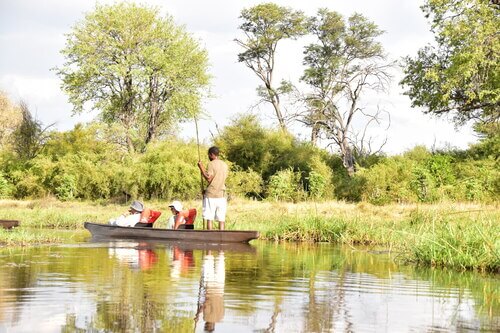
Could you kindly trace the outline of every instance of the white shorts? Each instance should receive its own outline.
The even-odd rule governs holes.
[[[226,198],[210,198],[204,197],[203,202],[203,209],[202,214],[204,219],[212,221],[215,220],[224,222],[227,208],[227,202]]]

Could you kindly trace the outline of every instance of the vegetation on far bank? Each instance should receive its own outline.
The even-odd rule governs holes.
[[[276,241],[328,242],[351,245],[365,245],[385,248],[397,255],[397,259],[403,262],[429,266],[448,267],[460,270],[472,270],[500,272],[500,223],[500,211],[497,204],[458,204],[449,202],[440,204],[394,204],[383,206],[376,206],[365,202],[359,203],[331,202],[309,202],[289,203],[268,201],[262,202],[237,199],[231,201],[226,224],[227,229],[258,230],[261,234],[261,239]],[[84,221],[106,222],[110,218],[114,217],[127,210],[127,205],[72,202],[63,202],[48,199],[32,201],[0,201],[0,217],[12,219],[21,219],[22,226],[13,230],[0,232],[0,243],[18,245],[52,242],[58,243],[65,240],[40,230],[48,228],[82,231]],[[160,201],[151,201],[146,204],[162,211],[165,215],[161,216],[155,227],[164,227],[168,216],[168,202]],[[185,201],[184,206],[200,208],[200,201]],[[202,228],[202,219],[197,217],[196,228]]]
[[[432,151],[420,146],[396,156],[370,156],[359,160],[356,174],[349,177],[338,156],[312,146],[278,130],[267,129],[258,123],[257,118],[244,116],[223,129],[216,139],[216,144],[220,146],[225,160],[231,165],[231,173],[227,182],[229,196],[288,201],[317,200],[328,200],[365,201],[380,205],[392,203],[430,203],[442,201],[479,202],[490,203],[500,196],[500,170],[498,156],[498,137],[487,140],[467,150]],[[197,168],[198,148],[194,142],[184,142],[174,138],[150,146],[145,153],[129,153],[102,139],[102,126],[94,124],[86,126],[78,126],[69,132],[51,134],[38,154],[34,158],[24,159],[8,148],[0,151],[0,198],[31,199],[53,196],[61,200],[121,200],[133,198],[152,200],[193,199],[200,194],[200,176]],[[203,157],[207,147],[202,145]]]

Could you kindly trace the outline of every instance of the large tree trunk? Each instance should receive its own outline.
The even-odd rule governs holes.
[[[129,153],[135,152],[134,144],[130,134],[130,131],[134,124],[134,104],[133,106],[134,101],[133,84],[132,77],[130,74],[131,69],[129,69],[129,74],[128,72],[126,76],[124,82],[124,91],[125,95],[124,97],[125,101],[124,106],[124,115],[122,119],[122,122],[126,130],[126,142]]]
[[[354,175],[355,171],[355,161],[354,157],[352,153],[352,150],[346,138],[344,138],[340,145],[343,163],[343,165],[346,169],[349,176],[351,177]]]
[[[160,112],[159,108],[158,87],[158,81],[157,77],[152,77],[150,80],[149,109],[150,114],[149,115],[148,126],[146,135],[145,140],[145,144],[144,149],[146,149],[147,144],[155,139],[156,134],[158,125],[158,121]]]
[[[278,119],[279,124],[282,131],[286,131],[286,125],[282,114],[280,108],[279,102],[273,99],[273,103],[272,101],[273,106],[275,109],[276,115]]]
[[[270,82],[266,82],[266,87],[272,104],[275,110],[276,116],[278,120],[281,130],[285,132],[286,130],[286,125],[281,111],[280,104],[279,96],[278,95],[272,87],[271,89],[271,84]]]
[[[317,142],[319,137],[320,127],[320,125],[315,123],[315,124],[312,125],[311,134],[311,143],[313,146],[317,146]]]

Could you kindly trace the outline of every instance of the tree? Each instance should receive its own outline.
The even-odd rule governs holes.
[[[353,145],[357,137],[352,128],[353,120],[360,115],[368,117],[368,124],[373,120],[378,120],[379,108],[373,111],[364,110],[360,105],[361,99],[366,90],[372,90],[378,92],[384,91],[390,81],[389,70],[393,65],[386,60],[382,46],[376,39],[382,33],[375,24],[359,14],[354,14],[345,22],[341,14],[325,9],[320,9],[317,16],[311,19],[310,29],[313,35],[317,38],[317,42],[306,46],[304,61],[306,68],[301,80],[310,86],[311,90],[304,98],[307,106],[307,112],[300,120],[312,128],[312,142],[322,133],[338,147],[345,167],[351,176],[354,172],[354,162]]]
[[[254,115],[243,115],[233,119],[231,124],[225,127],[215,139],[216,144],[224,154],[225,158],[233,163],[244,171],[254,171],[261,175],[264,181],[268,181],[270,176],[281,170],[286,170],[290,168],[295,172],[303,172],[305,176],[311,171],[312,167],[313,161],[320,158],[321,151],[306,142],[301,142],[288,132],[284,132],[278,129],[268,129],[263,126]]]
[[[299,11],[294,11],[289,8],[279,6],[273,3],[264,3],[250,8],[242,10],[240,18],[244,20],[239,28],[244,32],[246,39],[244,40],[236,39],[237,44],[244,48],[244,52],[238,54],[238,60],[243,63],[255,73],[265,86],[258,88],[258,92],[263,101],[271,103],[275,111],[280,126],[282,130],[286,129],[285,119],[282,112],[280,102],[280,95],[289,91],[290,87],[285,81],[278,87],[275,86],[273,81],[274,77],[277,43],[285,39],[294,39],[306,33],[306,19],[303,13]]]
[[[419,50],[416,57],[406,57],[403,64],[405,76],[400,84],[408,89],[404,93],[411,98],[413,106],[424,107],[424,113],[436,115],[452,114],[454,123],[458,126],[472,120],[478,132],[489,135],[499,132],[500,108],[500,41],[498,31],[500,24],[500,7],[497,1],[471,0],[426,0],[422,8],[426,16],[431,18],[436,45],[429,45]]]
[[[0,124],[0,148],[3,148],[11,143],[12,139],[12,135],[21,122],[22,118],[22,114],[19,106],[11,102],[6,94],[0,91],[0,114],[3,120]]]
[[[27,104],[23,101],[20,102],[20,107],[22,115],[22,120],[18,128],[13,133],[14,150],[21,159],[29,160],[35,158],[40,152],[49,138],[50,135],[48,131],[54,124],[43,127],[42,123],[32,115]]]
[[[170,16],[160,17],[157,9],[126,3],[112,5],[97,6],[94,12],[88,14],[83,22],[76,25],[68,36],[66,46],[62,51],[66,59],[64,66],[56,70],[63,81],[62,85],[74,106],[74,113],[81,113],[88,104],[93,109],[99,110],[101,119],[108,124],[119,123],[125,129],[126,143],[129,151],[140,149],[144,150],[147,144],[167,131],[175,122],[191,118],[200,112],[200,103],[209,83],[207,52],[181,27],[176,26]]]

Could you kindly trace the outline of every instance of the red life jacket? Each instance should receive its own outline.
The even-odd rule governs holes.
[[[141,214],[140,221],[140,223],[153,223],[159,218],[162,213],[159,211],[155,211],[148,208],[145,208]]]

